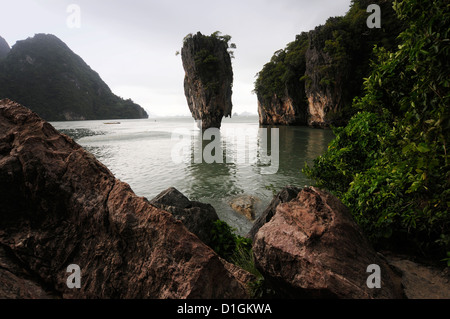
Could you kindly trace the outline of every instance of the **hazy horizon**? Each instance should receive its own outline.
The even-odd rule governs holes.
[[[181,49],[183,38],[189,33],[201,32],[208,35],[216,31],[232,36],[231,42],[237,45],[232,63],[234,76],[233,91],[233,113],[249,112],[257,115],[257,104],[256,95],[252,93],[255,76],[271,58],[274,52],[285,47],[289,42],[294,41],[296,35],[322,24],[330,17],[344,15],[350,7],[350,0],[321,0],[317,1],[291,0],[270,1],[266,0],[230,1],[226,2],[198,0],[190,1],[148,1],[130,0],[126,1],[48,0],[44,2],[36,0],[25,0],[17,2],[1,1],[2,17],[0,21],[0,34],[11,47],[18,41],[42,33],[54,34],[64,42],[94,70],[98,73],[116,95],[131,99],[142,106],[149,114],[159,116],[190,115],[183,88],[184,72],[180,56],[174,54]],[[74,13],[72,3],[79,8],[79,24],[69,24]]]

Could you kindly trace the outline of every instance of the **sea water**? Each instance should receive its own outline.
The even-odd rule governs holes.
[[[248,156],[243,160],[229,161],[225,160],[211,163],[195,160],[196,140],[202,140],[202,132],[198,130],[192,118],[188,117],[168,117],[133,120],[52,122],[55,128],[71,137],[100,161],[119,179],[129,184],[137,196],[144,196],[150,200],[169,187],[175,187],[189,199],[211,204],[215,209],[219,217],[236,229],[237,233],[244,235],[251,229],[252,221],[231,209],[230,202],[238,195],[249,195],[255,198],[255,214],[257,218],[272,200],[274,193],[288,185],[301,187],[314,183],[301,172],[306,163],[312,164],[314,159],[325,152],[328,144],[334,137],[332,131],[298,126],[283,126],[267,128],[277,128],[279,153],[276,169],[269,174],[262,174],[262,168],[266,165]],[[223,154],[232,155],[244,148],[245,154],[259,154],[262,135],[257,116],[236,116],[232,118],[224,118],[219,136],[203,141],[202,148],[215,141],[222,146]],[[181,161],[174,159],[174,151],[179,143],[180,131],[192,133],[192,148],[185,149],[185,159]],[[234,137],[235,132],[246,132],[245,144],[239,144]]]

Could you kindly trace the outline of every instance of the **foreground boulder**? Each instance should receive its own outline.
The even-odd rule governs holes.
[[[43,296],[70,298],[245,298],[247,273],[222,259],[169,213],[152,205],[144,198],[136,196],[127,184],[117,180],[109,170],[70,138],[57,132],[53,127],[28,109],[9,100],[1,100],[0,105],[0,248],[0,298],[39,298]],[[77,264],[81,270],[81,287],[70,289],[67,284],[68,277],[67,266]]]
[[[279,204],[286,202],[288,202],[297,197],[300,190],[301,189],[293,186],[286,186],[274,197],[267,207],[263,212],[255,221],[252,227],[247,236],[253,240],[255,236],[259,229],[273,217]]]
[[[345,207],[335,196],[310,186],[310,188],[303,188],[293,200],[279,204],[273,217],[259,229],[254,238],[253,249],[256,266],[263,276],[282,296],[295,298],[403,298],[400,280],[393,272],[384,260],[373,250]],[[368,265],[378,265],[381,270],[381,288],[368,288],[367,281],[372,272],[367,272]]]
[[[155,206],[171,213],[175,218],[183,223],[189,231],[198,236],[203,242],[209,246],[211,246],[212,236],[211,230],[215,221],[220,220],[215,210],[211,205],[195,201],[191,201],[175,188],[171,186],[170,188],[162,192],[149,202]]]

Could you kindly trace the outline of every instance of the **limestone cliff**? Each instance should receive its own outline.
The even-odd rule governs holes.
[[[220,128],[223,117],[231,117],[232,107],[232,91],[233,75],[228,42],[231,37],[227,36],[218,36],[217,32],[208,37],[199,32],[194,35],[189,35],[185,38],[181,54],[183,65],[185,71],[184,88],[185,94],[189,108],[194,119],[202,121],[202,128],[205,129],[212,127]]]
[[[308,44],[306,32],[297,36],[295,41],[288,44],[286,50],[280,50],[275,53],[270,62],[265,65],[262,71],[258,73],[258,77],[255,83],[255,92],[257,96],[258,106],[259,121],[261,125],[306,125],[308,118],[308,103],[306,97],[304,79],[300,78],[299,74],[304,74],[306,65],[305,54]],[[283,77],[283,81],[274,81],[275,78]],[[295,56],[295,59],[290,58]]]
[[[332,123],[329,117],[330,114],[335,114],[342,110],[344,105],[343,96],[346,90],[345,85],[348,83],[346,77],[349,72],[349,66],[336,60],[325,48],[325,43],[321,37],[324,27],[320,26],[313,31],[309,32],[309,46],[305,54],[306,61],[305,76],[308,80],[305,86],[305,91],[308,102],[308,125],[315,127],[325,127]]]
[[[307,125],[317,127],[326,127],[330,125],[343,125],[351,116],[353,111],[351,105],[354,97],[361,94],[363,79],[367,75],[374,45],[382,46],[389,50],[396,47],[398,34],[402,31],[402,26],[392,8],[392,0],[354,0],[348,14],[342,17],[333,17],[328,19],[325,24],[317,27],[313,30],[297,35],[295,40],[287,45],[285,49],[276,51],[272,58],[257,75],[255,83],[255,90],[258,100],[260,125]],[[370,3],[376,3],[380,6],[383,13],[383,29],[369,29],[366,24],[366,20],[369,14],[365,10]]]
[[[0,36],[0,59],[2,59],[6,57],[10,50],[9,44],[7,43],[5,39]]]
[[[307,124],[308,115],[306,103],[301,100],[293,98],[293,93],[292,95],[286,87],[285,94],[281,96],[273,95],[270,100],[266,100],[258,95],[258,111],[260,124],[265,125],[303,125]]]

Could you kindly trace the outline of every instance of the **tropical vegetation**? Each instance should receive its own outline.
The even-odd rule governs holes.
[[[393,6],[398,16],[407,27],[399,36],[400,43],[397,49],[391,50],[381,47],[375,47],[370,73],[364,81],[364,95],[353,100],[352,109],[356,113],[345,127],[335,128],[336,137],[330,144],[326,153],[315,160],[313,167],[306,166],[304,172],[320,186],[333,192],[349,207],[354,217],[376,246],[395,249],[431,257],[444,258],[450,250],[450,172],[449,167],[450,101],[450,55],[450,3],[445,0],[406,0],[393,2]]]

